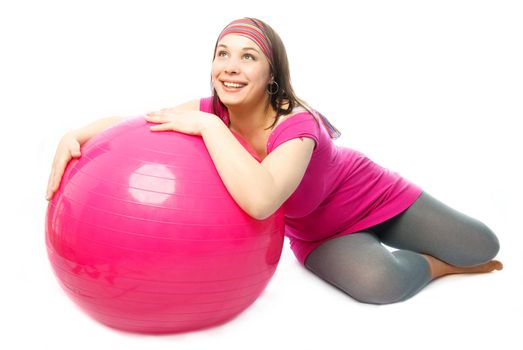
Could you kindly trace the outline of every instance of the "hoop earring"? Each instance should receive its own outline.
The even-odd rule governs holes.
[[[279,90],[279,86],[277,82],[275,81],[271,82],[267,87],[267,92],[269,95],[273,95],[277,93]],[[274,85],[276,85],[276,88],[273,88]]]

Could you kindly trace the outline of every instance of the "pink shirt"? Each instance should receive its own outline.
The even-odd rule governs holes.
[[[335,145],[322,124],[316,120],[314,116],[307,112],[300,112],[283,121],[274,128],[268,139],[267,155],[284,142],[295,138],[308,137],[316,142],[309,165],[299,186],[284,204],[285,220],[285,235],[289,238],[292,250],[303,265],[309,253],[326,240],[363,230],[387,220],[407,209],[418,197],[423,192],[421,188],[402,177],[397,173],[380,166],[373,162],[360,152],[348,148]],[[200,110],[212,114],[212,98],[200,99]],[[241,144],[261,163],[260,158],[247,142],[233,132]],[[227,110],[220,109],[218,115],[227,125],[228,121]]]

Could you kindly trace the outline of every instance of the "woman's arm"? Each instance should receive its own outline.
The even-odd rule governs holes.
[[[76,139],[81,145],[97,134],[117,124],[127,118],[122,117],[118,117],[110,117],[97,120],[85,126],[75,130],[68,132],[68,134],[73,135]],[[174,112],[193,111],[199,111],[199,100],[194,100],[181,104],[175,107],[163,109],[166,110],[170,110]]]
[[[274,150],[260,163],[254,159],[250,153],[240,144],[224,123],[217,119],[211,119],[201,133],[203,139],[220,176],[226,187],[239,206],[251,216],[261,220],[273,214],[295,190],[301,181],[310,160],[315,143],[311,138],[293,139],[283,143]]]
[[[94,136],[107,129],[119,123],[125,119],[124,117],[118,117],[110,117],[97,120],[85,126],[75,130],[68,132],[69,135],[73,135],[76,140],[82,145]]]
[[[109,117],[107,118],[100,119],[81,128],[70,131],[63,135],[58,145],[53,161],[50,175],[48,181],[46,195],[46,199],[50,200],[59,187],[63,175],[66,167],[70,160],[81,156],[81,145],[97,134],[106,129],[122,121],[125,118],[119,117]]]
[[[103,131],[119,123],[125,119],[124,117],[110,117],[97,120],[83,127],[67,132],[60,141],[56,151],[52,166],[51,173],[49,177],[46,195],[46,199],[50,200],[58,188],[67,165],[72,158],[77,158],[81,156],[80,147],[91,138]],[[165,109],[166,110],[176,112],[195,111],[199,111],[199,100],[193,100],[174,107]]]

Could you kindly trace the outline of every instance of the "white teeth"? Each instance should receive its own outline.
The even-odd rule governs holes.
[[[233,88],[241,88],[241,87],[245,86],[245,84],[241,84],[229,82],[223,82],[223,83],[226,87]]]

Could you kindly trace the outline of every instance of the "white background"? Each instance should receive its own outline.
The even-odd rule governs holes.
[[[175,349],[364,348],[432,349],[465,347],[476,349],[521,349],[523,312],[523,254],[520,120],[523,116],[523,12],[519,1],[280,1],[44,1],[3,1],[0,6],[0,114],[1,189],[0,292],[0,349]],[[486,223],[498,234],[502,247],[498,258],[506,264],[503,271],[485,275],[446,277],[434,282],[407,302],[385,306],[362,305],[316,278],[297,263],[286,241],[280,265],[265,292],[252,307],[228,324],[205,331],[171,336],[132,335],[108,329],[85,316],[63,293],[51,271],[44,245],[45,187],[56,145],[62,133],[110,115],[132,116],[209,95],[211,57],[217,34],[230,20],[251,15],[267,22],[279,33],[287,47],[295,92],[330,119],[344,134],[335,143],[360,150],[383,166],[393,169],[451,206]]]

